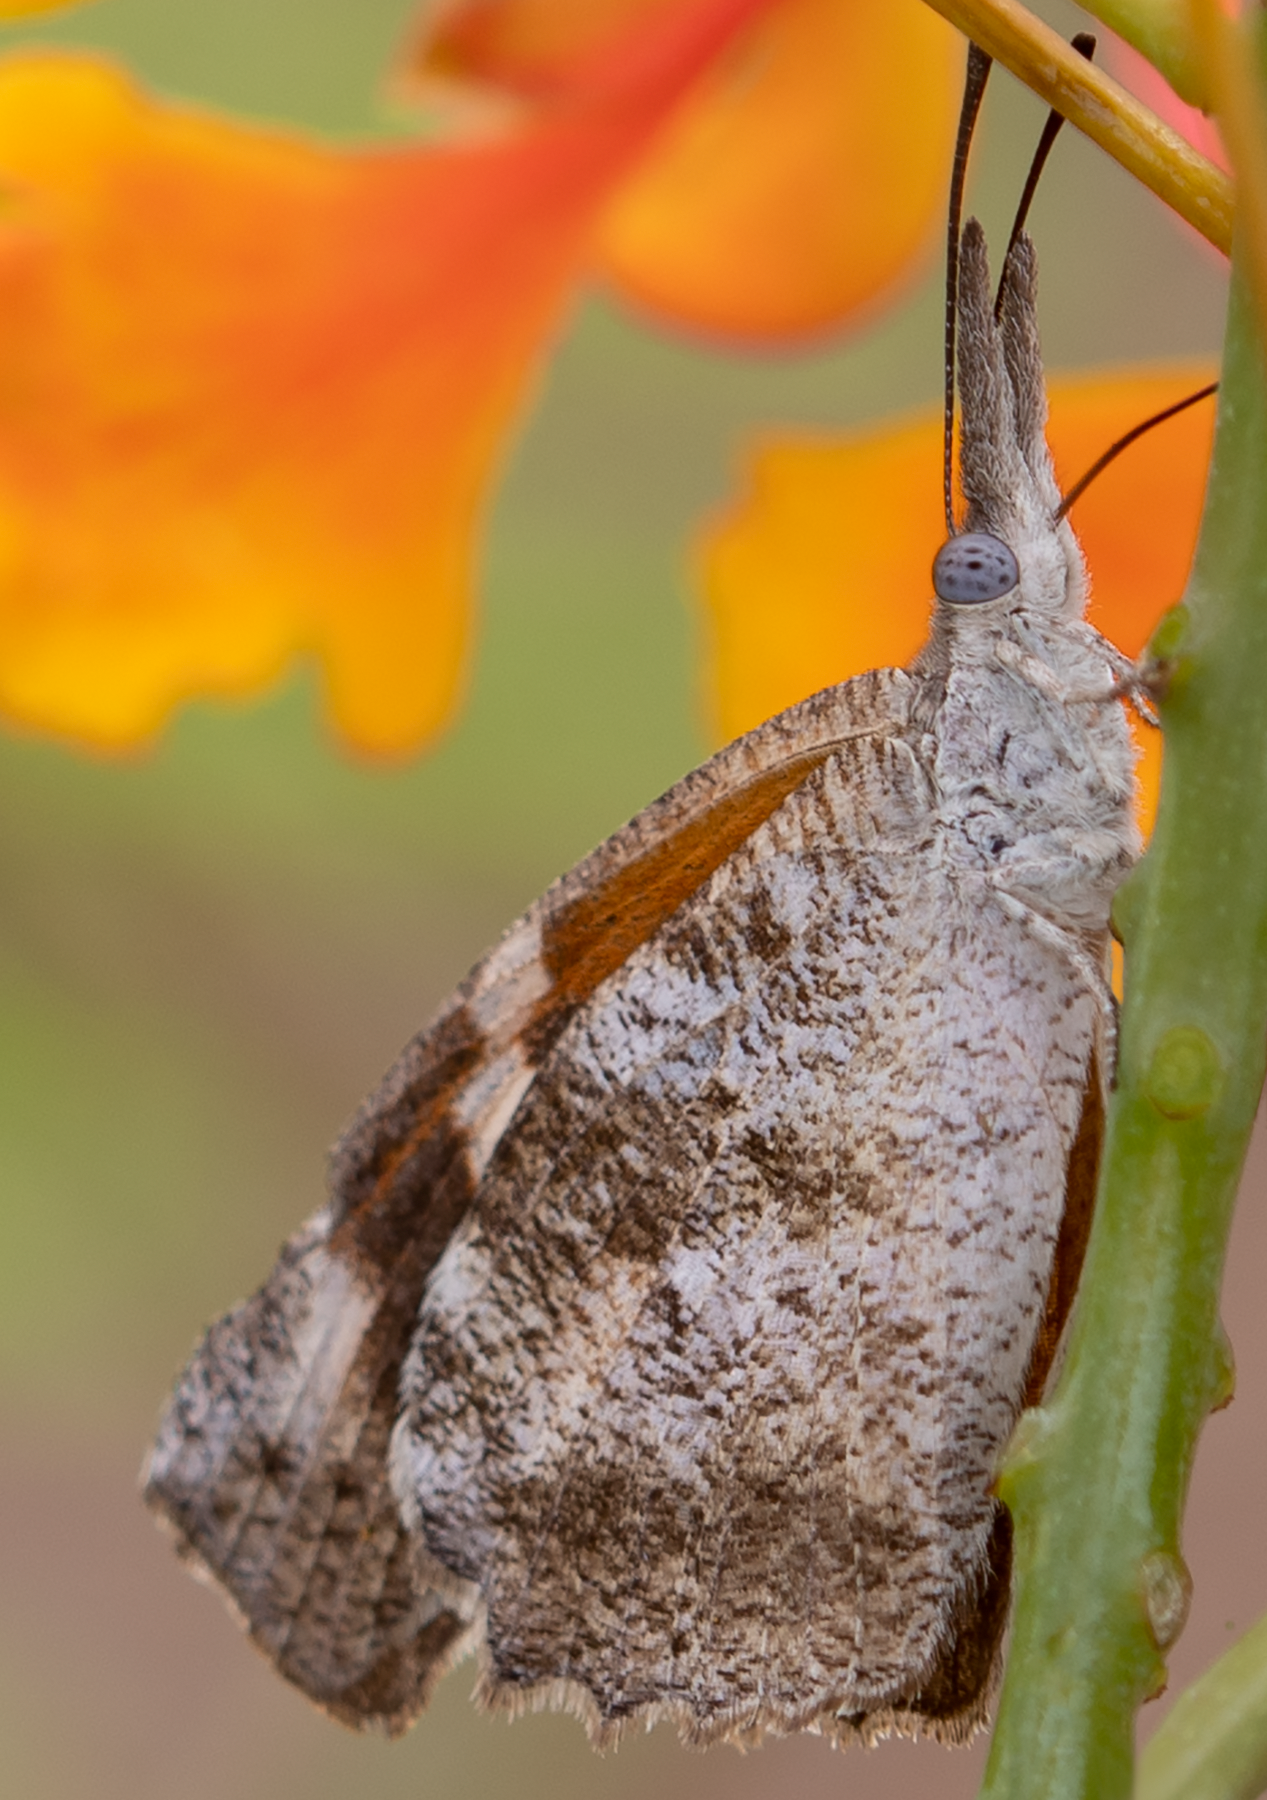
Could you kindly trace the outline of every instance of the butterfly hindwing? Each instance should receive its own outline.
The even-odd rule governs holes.
[[[345,1722],[403,1729],[424,1705],[435,1679],[471,1639],[474,1600],[431,1572],[404,1530],[387,1480],[386,1447],[398,1408],[398,1379],[425,1281],[470,1206],[488,1161],[541,1063],[574,1011],[842,740],[904,728],[911,684],[901,671],[879,671],[818,695],[762,726],[689,775],[551,888],[473,971],[431,1025],[413,1040],[332,1153],[330,1202],[289,1241],[264,1288],[211,1327],[179,1381],[150,1460],[145,1492],[194,1568],[222,1586],[254,1639],[288,1678]]]
[[[1076,1137],[1098,1015],[1093,995],[1067,1003],[1068,970],[986,887],[941,856],[927,777],[904,740],[861,738],[833,754],[571,1017],[490,1164],[471,1211],[430,1280],[404,1376],[394,1461],[400,1503],[435,1557],[482,1595],[487,1611],[487,1697],[505,1704],[565,1699],[607,1740],[633,1717],[672,1716],[695,1743],[806,1727],[871,1738],[895,1726],[960,1739],[981,1721],[1002,1623],[1007,1531],[989,1491],[995,1457],[1019,1411],[1060,1225],[1063,1175]]]

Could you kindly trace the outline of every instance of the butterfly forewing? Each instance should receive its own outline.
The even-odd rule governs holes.
[[[936,1722],[934,1695],[986,1581],[997,1507],[989,1492],[994,1457],[1018,1410],[1059,1228],[1064,1167],[1077,1125],[1098,1010],[1090,994],[1066,1007],[1067,974],[1055,948],[1036,955],[1028,930],[940,855],[928,779],[905,744],[880,737],[840,750],[605,984],[567,1026],[491,1164],[474,1208],[431,1280],[405,1375],[396,1449],[397,1488],[431,1550],[486,1597],[490,1696],[510,1701],[543,1687],[568,1696],[606,1736],[639,1712],[675,1715],[693,1741],[817,1725],[839,1735]]]
[[[146,1495],[195,1569],[221,1583],[253,1637],[289,1679],[345,1722],[401,1729],[417,1715],[438,1675],[467,1644],[476,1604],[404,1531],[387,1478],[386,1446],[397,1415],[400,1365],[414,1330],[424,1282],[470,1205],[487,1162],[543,1058],[573,1012],[838,744],[864,732],[885,734],[905,727],[912,688],[901,671],[879,671],[812,698],[728,747],[637,817],[551,889],[475,969],[432,1024],[411,1043],[332,1153],[332,1200],[290,1241],[264,1288],[212,1327],[178,1383],[147,1469]]]

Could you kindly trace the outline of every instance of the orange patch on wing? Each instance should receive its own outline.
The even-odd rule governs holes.
[[[300,650],[320,658],[336,726],[359,747],[382,752],[412,748],[444,724],[460,687],[468,627],[472,541],[500,445],[589,249],[595,216],[680,94],[764,0],[698,0],[664,15],[661,31],[592,59],[568,104],[491,143],[342,153],[149,100],[109,66],[87,59],[32,55],[0,65],[0,497],[0,708],[12,719],[107,746],[136,742],[186,695],[258,688]]]
[[[923,642],[931,610],[931,561],[944,535],[941,505],[941,420],[932,410],[888,429],[766,443],[751,457],[747,493],[707,534],[702,549],[702,580],[710,637],[708,701],[718,739],[737,735],[808,694],[871,667],[904,664]],[[1160,615],[1181,596],[1196,536],[1213,426],[1213,404],[1206,402],[1147,434],[1092,484],[1072,513],[1092,573],[1091,621],[1128,654],[1138,654]],[[1050,436],[1060,478],[1069,487],[1119,434],[1212,379],[1208,365],[1052,381]],[[1140,732],[1142,815],[1151,826],[1160,764],[1159,735]]]
[[[786,759],[734,791],[717,797],[710,807],[682,821],[672,835],[658,842],[579,896],[553,920],[543,945],[543,960],[553,979],[552,993],[572,1005],[587,997],[606,976],[614,972],[725,861],[830,752],[821,749]]]

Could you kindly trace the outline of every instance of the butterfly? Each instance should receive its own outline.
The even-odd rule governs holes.
[[[720,751],[566,874],[511,928],[407,1049],[332,1152],[329,1202],[291,1239],[261,1291],[212,1326],[178,1382],[149,1461],[145,1494],[194,1568],[220,1585],[278,1671],[344,1723],[403,1730],[456,1657],[478,1648],[488,1704],[571,1706],[605,1744],[631,1722],[671,1718],[691,1744],[811,1728],[844,1743],[897,1731],[963,1741],[982,1723],[997,1676],[1007,1600],[1011,1528],[990,1482],[1020,1408],[1040,1393],[1067,1313],[1086,1231],[1113,1041],[1106,965],[1110,896],[1139,853],[1121,656],[1082,619],[1087,579],[1047,453],[1032,244],[1021,234],[1007,253],[996,317],[983,232],[963,229],[958,280],[960,480],[968,515],[939,555],[931,636],[908,668],[875,670],[815,695]]]

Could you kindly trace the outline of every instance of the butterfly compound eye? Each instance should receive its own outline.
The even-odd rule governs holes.
[[[933,563],[933,582],[936,595],[944,602],[957,605],[979,604],[1005,595],[1018,585],[1019,567],[1013,551],[1001,540],[987,533],[970,532],[954,536],[943,544]]]

